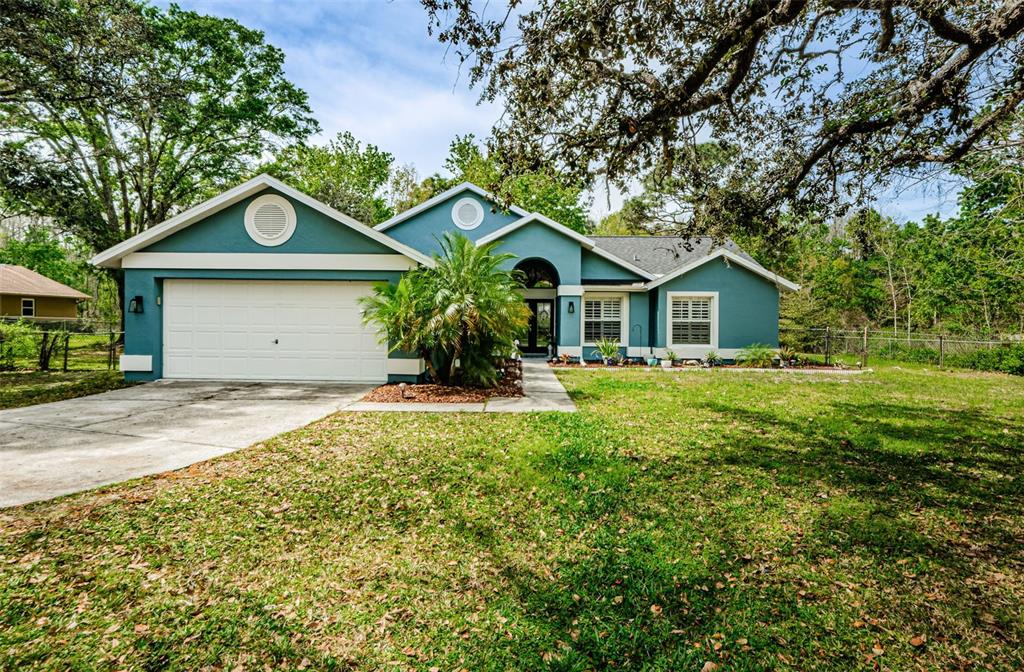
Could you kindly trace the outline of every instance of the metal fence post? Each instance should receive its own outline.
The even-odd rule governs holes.
[[[942,334],[939,334],[938,338],[939,348],[939,368],[944,368],[944,338]]]
[[[830,365],[831,343],[831,331],[830,326],[826,326],[825,333],[825,365],[828,366]]]
[[[863,334],[862,349],[863,352],[862,357],[862,368],[867,366],[868,360],[868,328],[866,325],[863,330]]]
[[[68,355],[69,347],[70,333],[65,332],[64,337],[64,343],[63,364],[62,369],[65,374],[68,370]]]

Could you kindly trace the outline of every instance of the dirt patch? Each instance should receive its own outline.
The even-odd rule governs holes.
[[[388,384],[376,388],[363,397],[361,401],[383,403],[481,403],[492,397],[507,397],[511,398],[523,396],[521,362],[509,361],[503,365],[503,376],[494,388],[480,388],[426,384]]]

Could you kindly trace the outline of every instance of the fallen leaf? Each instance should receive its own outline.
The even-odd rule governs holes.
[[[910,644],[915,647],[920,647],[924,645],[927,640],[926,635],[923,634],[915,636],[910,639]]]
[[[661,606],[655,604],[650,607],[651,613],[656,617],[661,616],[663,610]]]
[[[714,672],[719,669],[719,665],[713,662],[707,660],[701,668],[701,672]]]

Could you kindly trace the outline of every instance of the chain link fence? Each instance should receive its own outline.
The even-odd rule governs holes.
[[[59,320],[37,319],[33,320],[0,318],[0,371],[99,371],[116,369],[122,349],[122,332],[112,327],[109,323],[78,319],[72,320]]]
[[[866,366],[871,359],[932,364],[939,366],[963,366],[976,368],[969,363],[984,351],[995,353],[1007,349],[1024,347],[1024,337],[1017,335],[996,339],[965,335],[912,332],[897,333],[883,330],[846,330],[826,328],[780,328],[780,346],[796,352],[818,356],[828,365],[839,359],[848,364],[853,357],[860,366]]]

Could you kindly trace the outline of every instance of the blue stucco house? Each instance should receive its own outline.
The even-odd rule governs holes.
[[[423,361],[382,346],[375,329],[362,323],[359,299],[380,282],[393,282],[416,265],[430,265],[442,233],[455,230],[480,244],[500,240],[500,250],[516,255],[512,264],[528,278],[523,294],[535,317],[521,346],[524,354],[594,357],[594,343],[603,338],[617,341],[624,356],[663,356],[668,348],[683,358],[700,358],[713,350],[727,360],[752,342],[777,346],[779,292],[798,288],[765,268],[731,242],[673,237],[588,237],[534,212],[500,206],[485,190],[464,183],[372,228],[269,176],[261,175],[97,255],[92,263],[125,271],[125,348],[120,367],[133,380],[176,378],[262,380],[327,380],[373,382],[418,379],[424,372]]]

